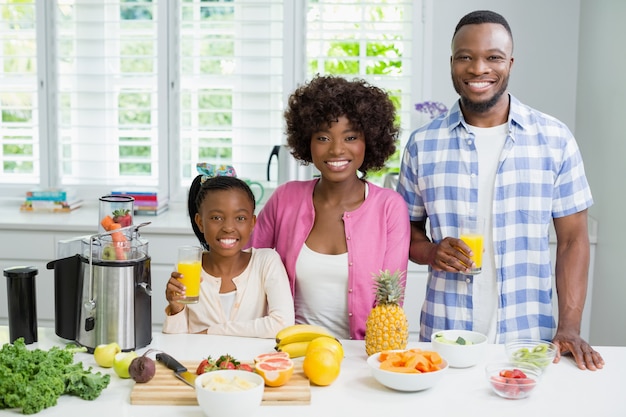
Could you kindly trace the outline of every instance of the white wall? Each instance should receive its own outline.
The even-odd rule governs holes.
[[[598,241],[596,253],[592,299],[592,316],[591,339],[597,345],[626,345],[626,327],[623,323],[626,317],[626,281],[624,247],[624,233],[626,229],[626,162],[626,136],[623,123],[625,110],[626,84],[623,73],[626,66],[626,54],[621,44],[626,37],[626,0],[581,0],[580,46],[579,50],[576,125],[577,137],[584,157],[587,175],[591,185],[595,203],[590,210],[591,215],[599,220]]]
[[[471,11],[481,9],[492,10],[501,14],[507,19],[512,30],[514,39],[514,63],[509,84],[509,91],[523,102],[560,119],[574,131],[575,121],[576,87],[578,52],[579,0],[425,0],[427,7],[426,14],[430,13],[432,20],[432,32],[424,36],[433,36],[432,60],[426,64],[432,64],[432,68],[427,69],[432,72],[431,96],[422,99],[444,102],[449,108],[458,97],[452,85],[450,77],[450,64],[451,40],[456,25],[462,16]]]
[[[597,345],[626,345],[626,328],[606,323],[622,323],[626,315],[626,283],[623,234],[626,229],[626,217],[623,213],[626,206],[626,136],[622,128],[625,109],[626,85],[623,73],[626,66],[626,54],[620,44],[626,37],[626,0],[425,0],[427,16],[433,21],[425,34],[426,42],[432,38],[432,49],[425,59],[424,73],[431,76],[424,84],[425,96],[415,99],[442,101],[449,107],[458,97],[451,84],[449,64],[451,38],[455,27],[461,17],[472,10],[487,9],[500,13],[508,20],[513,32],[515,61],[508,90],[525,103],[554,116],[565,122],[576,136],[583,156],[595,203],[589,214],[598,220],[598,241],[595,260],[593,297],[591,304],[591,343]]]

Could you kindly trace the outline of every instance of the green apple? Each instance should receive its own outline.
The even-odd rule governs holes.
[[[115,342],[107,344],[101,344],[97,346],[94,350],[94,359],[98,365],[104,368],[111,368],[114,363],[114,359],[115,355],[121,352],[120,346]]]
[[[113,368],[116,374],[121,378],[130,378],[129,368],[132,360],[139,356],[137,354],[134,350],[129,352],[123,352],[117,353],[114,357]]]

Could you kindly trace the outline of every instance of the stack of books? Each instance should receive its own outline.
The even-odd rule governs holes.
[[[145,189],[118,189],[111,192],[112,195],[122,195],[129,196],[134,198],[134,215],[157,215],[162,213],[168,209],[168,198],[159,197],[157,190]]]
[[[34,189],[26,192],[26,200],[20,207],[21,211],[58,213],[69,212],[83,205],[83,200],[78,197],[75,190],[57,189]]]

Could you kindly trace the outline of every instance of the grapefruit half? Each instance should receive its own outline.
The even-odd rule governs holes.
[[[264,380],[266,385],[270,387],[277,387],[286,384],[290,379],[294,370],[294,364],[292,360],[288,358],[274,357],[269,357],[255,363],[255,370]]]

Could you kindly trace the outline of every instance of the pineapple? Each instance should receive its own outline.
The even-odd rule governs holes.
[[[366,348],[366,352],[368,356],[384,350],[397,349],[405,349],[408,341],[408,322],[404,310],[399,304],[403,301],[404,289],[402,285],[403,272],[397,271],[392,274],[389,270],[385,270],[374,276],[376,306],[370,311],[366,323],[365,344]]]

